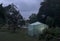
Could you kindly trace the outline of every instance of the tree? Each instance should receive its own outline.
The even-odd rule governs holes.
[[[37,17],[40,22],[42,22],[42,20],[44,21],[43,22],[44,24],[47,17],[48,16],[54,19],[54,21],[55,25],[60,26],[60,18],[59,20],[60,16],[60,0],[56,1],[58,0],[45,0],[45,1],[41,3],[41,8],[39,10]],[[41,20],[41,15],[46,15],[46,16],[43,20],[42,18]]]
[[[1,3],[0,6],[0,24],[5,24],[5,10],[3,6],[2,5]]]
[[[36,22],[37,20],[37,15],[33,13],[29,18],[30,19],[30,23]]]
[[[18,20],[23,20],[23,18],[19,11],[17,10],[18,8],[13,4],[11,4],[9,5],[5,7],[4,7],[6,15],[6,21],[11,18],[10,16],[12,15],[14,18],[14,15],[18,15]]]
[[[11,4],[5,7],[2,7],[4,8],[0,10],[0,11],[4,10],[1,14],[0,18],[1,17],[5,16],[3,17],[6,19],[3,19],[7,22],[4,24],[8,24],[9,26],[8,28],[10,29],[10,25],[11,26],[15,32],[15,29],[17,26],[22,24],[23,22],[22,23],[23,19],[23,18],[21,14],[17,9],[17,7],[13,4]],[[13,27],[11,25],[15,25]],[[15,9],[15,7],[16,7],[16,8]],[[3,13],[3,14],[2,15],[2,13]],[[22,20],[22,21],[21,22],[21,20]],[[16,24],[14,24],[14,23],[15,23]],[[20,24],[19,25],[19,23],[20,23]]]

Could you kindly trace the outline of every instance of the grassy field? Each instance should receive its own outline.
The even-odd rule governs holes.
[[[22,32],[18,33],[12,33],[4,32],[0,32],[0,41],[37,41],[27,36],[23,33]]]
[[[28,35],[24,35],[26,34],[22,32],[17,33],[13,33],[5,32],[0,32],[0,41],[37,41],[37,40],[27,36]]]
[[[15,33],[11,33],[11,31],[8,31],[4,26],[1,30],[0,28],[0,41],[44,41],[42,40],[38,40],[38,38],[29,37],[26,33],[26,29],[19,30]],[[57,29],[49,29],[50,31],[56,34],[56,36],[60,36],[60,28],[55,28]]]
[[[9,31],[4,27],[1,29],[0,30],[0,41],[37,41],[37,39],[30,37],[26,34],[26,29],[22,29],[17,31],[16,33],[11,33],[13,32]]]

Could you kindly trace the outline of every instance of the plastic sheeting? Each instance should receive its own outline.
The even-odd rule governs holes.
[[[31,36],[38,36],[38,35],[43,33],[43,30],[48,28],[48,26],[42,23],[36,22],[31,24],[28,26],[28,35]]]

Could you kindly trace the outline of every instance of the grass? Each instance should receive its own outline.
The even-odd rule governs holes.
[[[58,28],[55,28],[47,29],[51,32],[49,33],[54,33],[54,37],[53,35],[54,39],[53,40],[56,41],[58,41],[58,37],[60,41],[60,28],[56,27]],[[52,40],[51,40],[51,41],[52,41]]]
[[[19,30],[15,33],[11,33],[13,32],[7,30],[6,27],[2,27],[4,28],[0,29],[0,41],[37,41],[37,39],[32,38],[26,35],[26,30],[25,29]]]
[[[38,39],[37,37],[37,39],[32,37],[30,37],[26,35],[26,30],[25,29],[19,30],[18,29],[17,33],[11,33],[11,31],[8,31],[5,26],[4,27],[3,26],[1,30],[0,28],[0,41],[38,41]],[[52,33],[55,33],[56,36],[60,36],[59,32],[60,34],[60,28],[54,28],[56,29],[51,28],[51,29],[48,30]],[[39,40],[39,41],[43,41],[44,40]]]

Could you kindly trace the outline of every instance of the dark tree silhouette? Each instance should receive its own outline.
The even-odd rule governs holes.
[[[48,16],[54,19],[54,25],[59,26],[60,28],[60,0],[56,1],[58,0],[43,0],[45,1],[41,3],[41,6],[38,13],[37,18],[40,22],[47,23],[45,22],[47,17]],[[42,15],[45,15],[44,19],[43,17],[42,19]]]
[[[7,29],[10,29],[10,26],[13,25],[13,31],[15,32],[16,29],[18,25],[19,25],[23,24],[19,22],[23,22],[20,20],[23,20],[23,18],[18,10],[17,11],[14,4],[11,4],[5,7],[6,13],[6,17],[7,21],[6,19],[7,23],[8,25],[9,23],[9,28]]]
[[[5,24],[5,10],[3,6],[2,5],[1,3],[0,6],[0,24]]]
[[[29,18],[30,19],[30,23],[33,23],[37,21],[37,15],[33,13]]]
[[[14,32],[15,31],[17,26],[19,25],[23,25],[25,23],[23,18],[21,14],[17,9],[17,7],[13,4],[11,4],[5,7],[2,6],[2,4],[0,4],[0,24],[5,23],[3,24],[8,24],[10,26],[8,27],[10,30],[10,27],[13,28]],[[12,25],[13,25],[13,26],[12,27]]]

